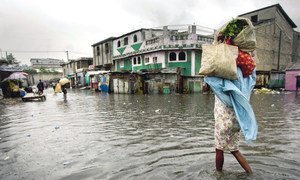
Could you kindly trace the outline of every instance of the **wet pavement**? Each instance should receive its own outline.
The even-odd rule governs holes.
[[[19,99],[8,99],[0,100],[0,179],[7,179],[160,179],[298,179],[300,175],[300,141],[300,94],[292,93],[285,93],[273,95],[259,94],[253,94],[251,101],[258,121],[259,127],[258,139],[250,145],[245,144],[242,138],[240,150],[246,157],[254,172],[254,176],[247,176],[231,154],[225,153],[224,173],[214,173],[214,145],[213,128],[214,124],[213,113],[214,96],[198,94],[176,95],[143,95],[103,94],[86,90],[68,90],[67,101],[63,100],[63,94],[54,95],[52,89],[46,90],[47,100],[43,102],[23,102]]]

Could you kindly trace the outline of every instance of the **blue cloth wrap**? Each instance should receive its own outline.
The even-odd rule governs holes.
[[[256,71],[254,70],[253,74],[245,78],[243,77],[242,72],[240,68],[238,68],[238,80],[229,80],[217,77],[205,77],[204,80],[207,84],[209,84],[212,89],[219,99],[228,107],[233,107],[238,121],[244,135],[245,139],[248,144],[253,140],[256,140],[258,129],[257,123],[253,109],[249,101],[251,94],[256,82]]]

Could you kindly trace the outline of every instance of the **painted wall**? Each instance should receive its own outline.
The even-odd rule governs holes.
[[[189,51],[177,51],[173,50],[175,51],[165,51],[166,65],[166,67],[171,68],[175,68],[179,67],[184,69],[183,74],[181,75],[186,76],[190,76],[192,75],[191,70],[192,61],[191,57],[192,51],[188,50]],[[186,60],[184,61],[180,61],[178,60],[178,56],[180,52],[185,52],[186,54]],[[177,60],[175,61],[171,61],[169,60],[170,54],[173,52],[175,52],[177,56]]]
[[[135,56],[131,57],[132,67],[132,71],[135,72],[142,70],[152,70],[165,68],[165,61],[164,52],[154,52],[152,53],[145,54],[143,55]],[[137,64],[135,66],[134,63],[133,59],[136,58],[136,60],[139,56],[141,59],[141,64]],[[149,62],[147,64],[145,60],[147,57],[149,60]],[[156,60],[153,58],[157,58]],[[156,62],[156,63],[154,62],[155,60]]]
[[[116,56],[129,53],[138,50],[143,42],[144,38],[142,34],[142,31],[138,31],[134,33],[128,35],[114,40],[113,43],[113,56]],[[126,37],[128,40],[128,44],[126,45],[124,44],[125,40]],[[136,42],[134,42],[134,36],[138,37]],[[118,42],[120,42],[120,46],[118,46]]]
[[[132,65],[131,58],[124,58],[124,59],[117,61],[116,62],[116,71],[131,71],[132,69]]]
[[[100,44],[97,44],[99,45],[93,47],[93,64],[96,66],[102,66],[106,64],[112,64],[112,57],[113,41],[111,40],[109,41],[104,42]],[[105,45],[106,47],[107,45],[107,51],[106,49]]]
[[[292,71],[286,71],[285,80],[285,90],[288,90],[293,91],[297,90],[296,87],[297,78],[295,76],[299,75],[300,74],[300,70],[292,70],[294,71],[290,70]]]

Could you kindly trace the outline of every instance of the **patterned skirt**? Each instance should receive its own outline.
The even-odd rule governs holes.
[[[233,108],[228,107],[224,104],[222,102],[216,95],[215,97],[215,105],[214,109],[215,125],[215,134],[214,132],[215,138],[215,148],[221,150],[237,151],[239,147],[239,143],[240,133],[241,130],[238,122],[236,118],[235,113]]]

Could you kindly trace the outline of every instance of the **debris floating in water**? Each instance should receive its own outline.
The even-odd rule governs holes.
[[[68,165],[72,162],[68,161],[66,161],[62,163],[64,164],[62,165]]]
[[[162,110],[158,109],[154,111],[157,113],[160,113],[161,111]]]
[[[257,94],[280,94],[280,91],[278,91],[270,89],[264,88],[260,88],[262,89],[254,89],[254,93]]]

